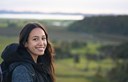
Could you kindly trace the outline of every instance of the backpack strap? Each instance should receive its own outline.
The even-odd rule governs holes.
[[[0,65],[0,82],[2,82],[3,77],[2,73],[1,64]]]

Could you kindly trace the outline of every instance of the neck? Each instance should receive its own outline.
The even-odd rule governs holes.
[[[33,54],[28,50],[27,50],[30,54],[35,63],[37,63],[37,60],[38,56]]]
[[[31,54],[32,57],[35,63],[37,63],[37,60],[38,56],[34,55]]]

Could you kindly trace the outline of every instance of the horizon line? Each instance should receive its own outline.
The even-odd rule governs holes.
[[[16,14],[52,14],[56,15],[60,14],[67,15],[84,15],[82,16],[91,15],[128,15],[128,14],[125,13],[123,14],[108,13],[89,13],[75,12],[64,12],[60,11],[50,12],[46,12],[32,11],[22,11],[12,10],[8,10],[0,9],[0,14],[9,14],[7,13],[11,14],[9,13]]]

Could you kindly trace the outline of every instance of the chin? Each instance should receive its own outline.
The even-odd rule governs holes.
[[[44,53],[40,53],[39,55],[44,55]]]

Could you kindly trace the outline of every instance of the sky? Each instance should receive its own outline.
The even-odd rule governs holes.
[[[0,5],[0,10],[6,10],[21,11],[25,11],[42,12],[58,12],[73,13],[77,13],[94,14],[127,14],[128,16],[128,0],[1,0]]]

